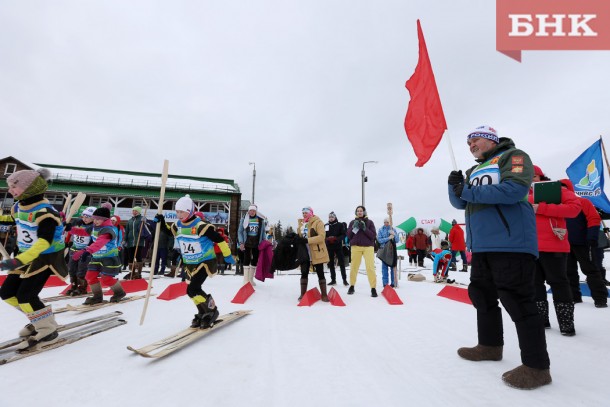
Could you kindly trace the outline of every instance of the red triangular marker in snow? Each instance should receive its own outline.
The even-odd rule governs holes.
[[[382,295],[383,295],[390,305],[403,305],[403,303],[399,297],[394,289],[390,285],[386,285],[382,291]]]
[[[45,287],[52,287],[63,286],[67,284],[64,280],[55,275],[51,275],[46,282],[44,286]]]
[[[337,290],[334,287],[329,291],[328,296],[329,300],[332,306],[346,306],[339,294]]]
[[[251,283],[249,282],[248,282],[242,286],[237,293],[231,302],[233,303],[240,304],[244,304],[246,301],[255,291]]]
[[[472,304],[468,294],[468,290],[466,288],[462,288],[451,286],[446,286],[436,295],[443,297],[456,301],[468,304]]]
[[[186,295],[187,286],[186,282],[177,283],[171,284],[156,298],[163,300],[172,300],[180,297]]]
[[[148,288],[148,281],[144,279],[138,279],[136,280],[121,280],[121,285],[126,293],[132,293],[147,290]],[[107,290],[103,295],[111,295],[113,294],[112,290]]]
[[[321,296],[320,292],[317,287],[314,287],[306,292],[299,303],[298,306],[310,306],[312,305],[316,302],[321,299]]]

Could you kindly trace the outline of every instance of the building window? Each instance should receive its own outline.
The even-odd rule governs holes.
[[[44,196],[49,202],[52,205],[63,205],[65,200],[63,196],[63,195],[48,194]]]
[[[105,197],[97,196],[91,196],[89,202],[90,206],[99,207],[101,207],[101,204],[106,201],[106,199]]]
[[[16,170],[16,164],[12,163],[7,163],[5,167],[5,170],[4,175],[8,175],[13,174]]]
[[[133,207],[139,206],[139,207],[143,208],[147,206],[147,202],[143,199],[133,199]]]
[[[221,204],[209,204],[209,212],[226,212],[226,209],[225,205]]]

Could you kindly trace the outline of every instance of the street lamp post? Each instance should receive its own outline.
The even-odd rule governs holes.
[[[249,162],[249,165],[253,165],[253,170],[252,193],[252,202],[250,203],[254,204],[256,202],[254,201],[255,195],[255,185],[256,171],[256,167],[255,162]]]
[[[365,164],[370,163],[378,164],[378,161],[364,161],[362,165],[361,178],[362,176],[362,201],[361,205],[365,207],[365,184],[368,180],[366,176],[365,175]]]

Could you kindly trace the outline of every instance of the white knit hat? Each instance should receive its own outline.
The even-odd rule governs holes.
[[[499,143],[499,137],[496,130],[489,126],[484,125],[478,127],[468,134],[467,139],[478,137],[485,138],[490,140],[496,143]]]
[[[193,201],[188,194],[176,201],[175,209],[187,212],[191,215],[194,211],[194,203]]]
[[[87,207],[82,213],[81,216],[86,216],[91,217],[97,208],[92,206],[91,207]]]

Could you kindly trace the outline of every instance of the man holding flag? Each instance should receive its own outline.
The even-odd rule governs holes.
[[[471,281],[468,288],[469,296],[477,312],[478,343],[475,347],[458,349],[458,355],[465,359],[473,361],[500,361],[503,354],[503,332],[502,313],[498,303],[499,299],[515,324],[521,352],[522,365],[503,374],[502,379],[509,386],[521,389],[533,389],[551,383],[550,362],[546,347],[544,326],[536,308],[534,280],[536,269],[535,259],[538,255],[535,215],[531,205],[526,200],[534,172],[533,165],[527,153],[517,149],[511,139],[499,137],[495,129],[488,126],[479,126],[467,136],[467,143],[478,164],[466,171],[466,178],[458,171],[451,171],[448,180],[449,201],[456,209],[465,209],[467,240],[468,246],[472,252],[471,269]]]

